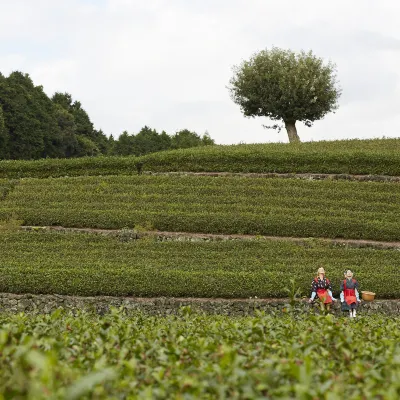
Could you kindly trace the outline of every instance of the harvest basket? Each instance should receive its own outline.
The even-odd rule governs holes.
[[[365,291],[361,291],[362,295],[362,299],[365,301],[373,301],[375,297],[375,293],[373,292]]]

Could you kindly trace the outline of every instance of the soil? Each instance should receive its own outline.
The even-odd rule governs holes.
[[[274,240],[276,241],[283,240],[301,243],[314,240],[339,245],[345,245],[351,247],[367,247],[383,249],[400,249],[400,242],[389,242],[370,240],[342,239],[338,238],[310,238],[288,237],[272,236],[248,235],[230,234],[232,235],[212,234],[181,232],[149,231],[137,232],[138,238],[146,236],[156,236],[162,238],[169,238],[173,239],[184,238],[191,238],[209,240]],[[46,226],[42,227],[24,226],[21,228],[28,231],[31,230],[45,230],[65,232],[76,232],[97,234],[110,235],[115,235],[121,232],[121,230],[113,230],[89,228],[70,228],[59,226]]]

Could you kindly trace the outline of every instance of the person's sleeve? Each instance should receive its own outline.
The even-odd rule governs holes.
[[[360,302],[359,293],[358,289],[359,287],[357,279],[355,282],[355,292],[357,301]]]
[[[344,288],[343,281],[341,281],[340,288],[340,298],[341,302],[344,302]]]
[[[316,292],[314,290],[311,294],[311,300],[314,300],[316,296]]]
[[[328,290],[328,293],[332,299],[332,300],[336,300],[333,296],[332,291],[330,290]]]
[[[330,280],[328,280],[327,284],[328,282],[328,288],[326,288],[330,291],[332,291],[332,285]]]
[[[311,291],[312,293],[317,291],[316,282],[313,280],[311,284]]]

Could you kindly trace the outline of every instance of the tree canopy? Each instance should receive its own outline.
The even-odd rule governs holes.
[[[35,86],[28,74],[16,71],[5,77],[0,72],[0,159],[26,159],[75,157],[104,155],[141,155],[162,150],[215,144],[207,133],[202,137],[196,133],[185,129],[170,136],[164,132],[159,133],[154,129],[145,126],[136,134],[129,135],[126,131],[116,140],[112,135],[108,137],[102,130],[95,129],[90,117],[78,100],[74,100],[71,94],[56,92],[50,99],[45,93],[42,86]]]
[[[158,133],[155,129],[145,126],[136,134],[129,134],[126,130],[121,134],[118,140],[114,142],[110,151],[111,154],[130,155],[132,154],[138,156],[150,153],[164,150],[173,149],[196,147],[215,144],[214,140],[206,132],[202,137],[195,132],[190,131],[186,129],[178,131],[173,135],[169,135],[164,131]]]
[[[338,108],[338,99],[341,93],[336,76],[336,67],[332,62],[325,63],[311,52],[304,52],[296,53],[290,50],[285,50],[274,47],[255,54],[248,60],[233,68],[234,74],[230,81],[229,88],[232,100],[240,106],[241,110],[246,117],[266,117],[274,121],[281,121],[285,124],[290,142],[300,141],[296,127],[296,121],[301,121],[307,126],[311,126],[314,121],[322,119],[328,113],[334,111]],[[280,125],[274,125],[274,129]]]

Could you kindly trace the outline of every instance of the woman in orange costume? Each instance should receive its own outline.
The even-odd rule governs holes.
[[[325,308],[329,310],[331,303],[336,300],[332,294],[332,287],[329,279],[327,279],[325,275],[325,271],[323,267],[319,267],[317,274],[317,277],[312,281],[311,288],[311,296],[309,300],[310,304],[314,301],[316,297],[320,300],[321,307],[324,311]]]

